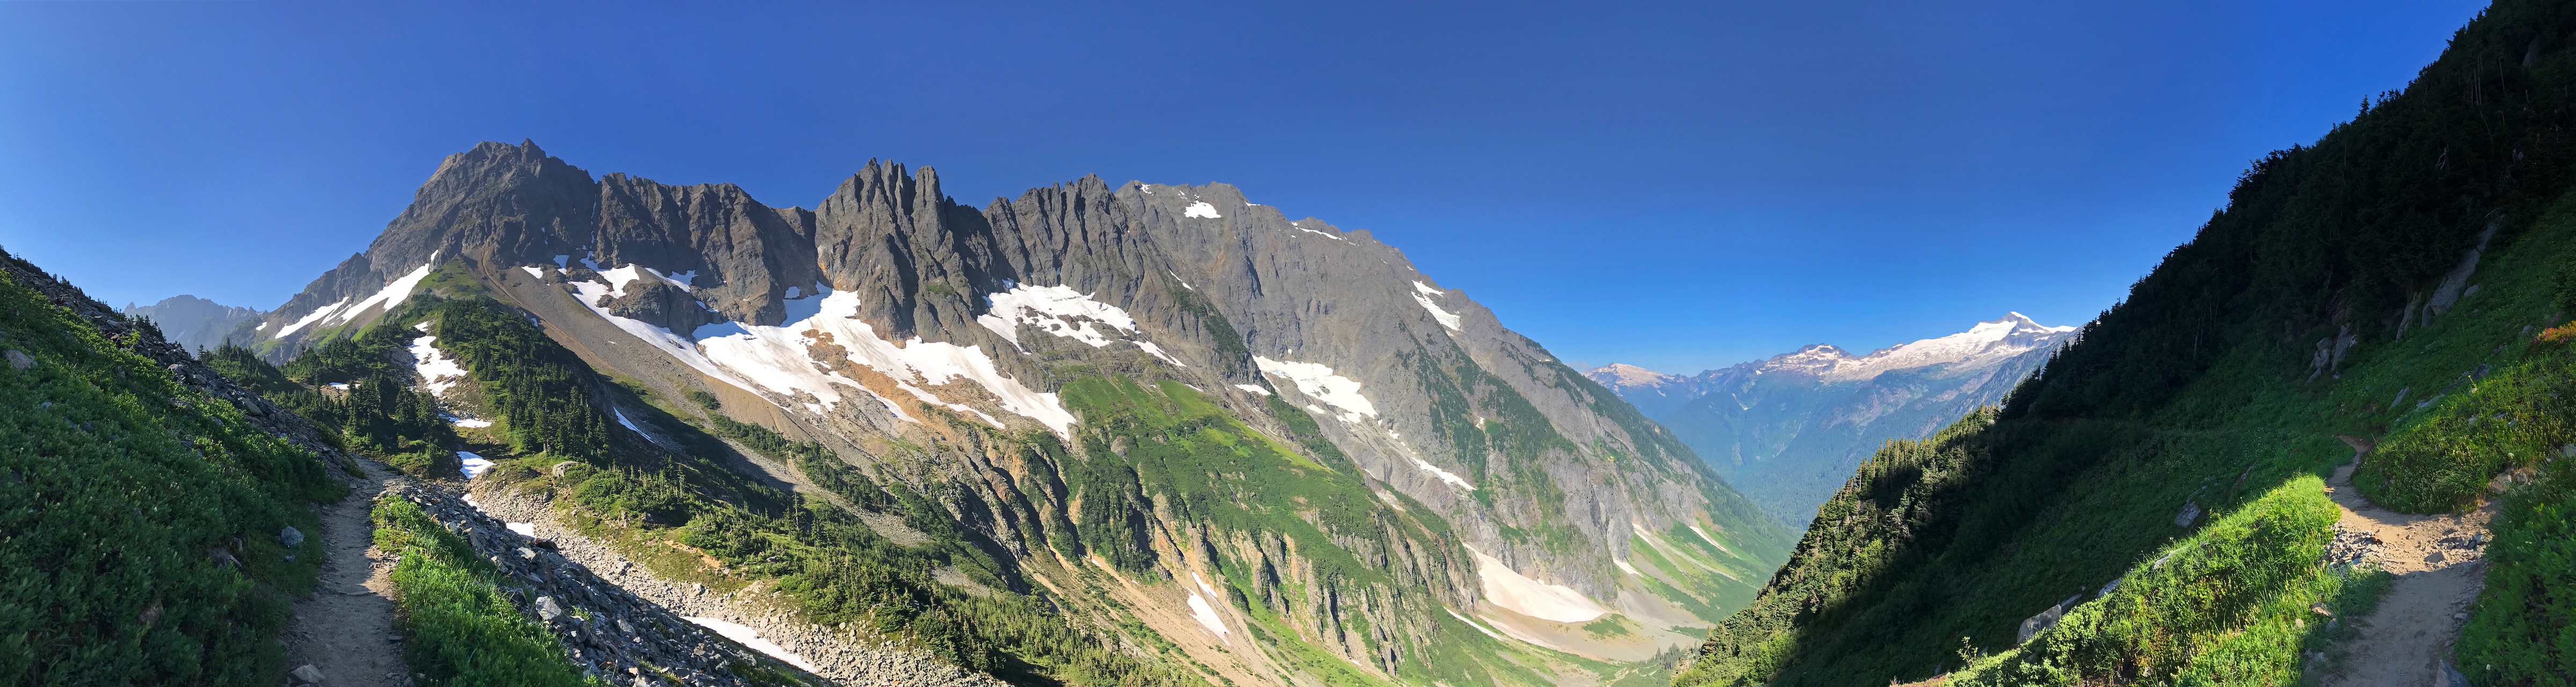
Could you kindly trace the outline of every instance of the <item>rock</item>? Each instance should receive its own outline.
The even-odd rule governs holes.
[[[2173,521],[2176,527],[2187,527],[2194,523],[2202,513],[2201,508],[2194,502],[2187,502],[2183,508],[2175,517]]]
[[[540,618],[547,622],[552,622],[564,616],[566,611],[552,596],[539,596],[534,605]]]
[[[2336,615],[2324,603],[2316,603],[2311,606],[2310,610],[2315,613],[2323,616],[2332,617]]]
[[[2445,561],[2446,557],[2444,553],[2437,550],[2427,555],[2423,560],[2428,563],[2437,563]]]
[[[32,368],[36,362],[29,355],[20,350],[11,349],[0,354],[5,357],[8,364],[12,369],[24,370]]]
[[[2107,596],[2121,586],[2122,579],[2116,578],[2100,588],[2097,593],[2096,597],[2103,597]]]
[[[300,684],[321,684],[325,678],[322,672],[310,663],[298,667],[291,672],[291,676]]]
[[[2470,687],[2470,682],[2445,659],[2440,664],[2439,672],[2436,678],[2435,687]]]
[[[282,529],[278,535],[281,543],[288,547],[296,547],[301,545],[306,539],[305,535],[291,525]]]
[[[558,479],[565,478],[572,467],[578,465],[578,462],[566,460],[558,462],[550,467],[550,475]]]
[[[537,555],[534,551],[527,547],[518,547],[515,551],[516,555],[523,560],[528,560],[532,561],[536,559]]]

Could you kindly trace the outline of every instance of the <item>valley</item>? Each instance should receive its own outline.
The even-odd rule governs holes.
[[[2501,0],[2471,21],[2402,89],[2378,94],[2313,140],[2256,159],[2199,227],[2090,321],[2049,325],[2018,312],[1864,353],[1824,343],[1694,374],[1571,363],[1528,334],[1567,331],[1443,261],[1257,198],[1248,186],[1063,178],[970,204],[932,167],[849,159],[797,206],[730,182],[675,184],[583,167],[528,140],[447,146],[373,235],[272,310],[183,295],[118,310],[18,254],[0,255],[0,574],[0,685],[1164,687],[2568,686],[2576,676],[2576,119],[2576,5]],[[1629,304],[1584,301],[1583,326],[1683,332],[1616,316]],[[1025,180],[1024,157],[949,173]],[[1516,239],[1481,233],[1454,251],[1499,250]],[[2011,299],[2051,296],[2015,272]],[[1496,221],[1468,212],[1423,223]]]

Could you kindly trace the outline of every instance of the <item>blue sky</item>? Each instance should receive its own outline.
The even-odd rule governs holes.
[[[761,3],[755,6],[547,3],[0,3],[0,216],[0,244],[118,304],[190,292],[229,304],[272,308],[374,237],[443,156],[484,140],[532,139],[576,166],[679,183],[736,182],[770,205],[810,205],[871,157],[937,167],[950,194],[969,204],[1086,174],[1159,183],[1232,182],[1255,201],[1376,234],[1565,358],[1692,372],[1828,341],[1858,351],[1951,332],[2015,309],[2052,325],[2089,320],[2208,217],[2245,163],[2269,150],[2311,141],[2373,93],[2402,87],[2482,5],[2456,0],[2336,2],[1572,3],[1137,4]]]

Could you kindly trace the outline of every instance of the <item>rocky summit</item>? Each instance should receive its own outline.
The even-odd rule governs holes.
[[[1792,539],[1675,436],[1374,236],[1251,202],[1237,188],[1078,179],[969,207],[945,195],[934,170],[871,161],[810,208],[767,206],[732,184],[681,186],[579,169],[528,144],[487,143],[448,157],[375,241],[250,327],[259,356],[282,362],[348,340],[393,336],[469,442],[493,420],[527,426],[535,416],[452,387],[490,359],[462,326],[421,314],[432,303],[474,297],[516,314],[602,379],[590,398],[632,451],[709,456],[747,480],[839,506],[897,542],[926,540],[992,566],[935,569],[947,592],[1027,598],[1087,639],[1152,666],[1247,684],[1286,684],[1351,675],[1454,684],[1551,684],[1576,674],[1658,675],[1706,629],[1745,603],[1785,556]],[[769,589],[825,589],[809,581],[725,565],[693,572]],[[960,665],[1061,677],[1041,659],[991,662],[961,653]],[[703,515],[687,522],[617,520],[682,539],[716,522]],[[515,456],[497,447],[474,455],[505,475]],[[666,465],[619,453],[591,467]],[[708,491],[710,503],[749,504],[760,499]],[[560,468],[528,483],[573,482]]]
[[[1667,374],[1623,364],[1601,366],[1586,373],[1670,429],[1736,487],[1784,526],[1804,527],[1858,466],[1889,439],[1924,439],[1977,408],[1997,403],[2061,346],[2075,338],[2078,327],[2041,325],[2016,311],[1955,334],[1901,344],[1856,356],[1829,344],[1810,345],[1793,352],[1694,375]]]

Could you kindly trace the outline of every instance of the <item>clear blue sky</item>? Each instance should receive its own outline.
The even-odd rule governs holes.
[[[2330,2],[1772,2],[1447,4],[885,4],[274,3],[0,3],[0,244],[118,304],[190,292],[229,304],[272,308],[375,236],[443,156],[482,141],[532,139],[577,166],[677,183],[735,182],[772,205],[811,205],[872,156],[939,168],[951,194],[970,204],[1094,172],[1115,182],[1236,183],[1255,201],[1376,234],[1565,358],[1690,372],[1825,342],[1862,350],[1950,332],[2015,309],[2052,325],[2089,320],[2203,221],[2247,162],[2268,150],[2311,141],[2377,91],[2402,87],[2482,5],[2454,0]]]

